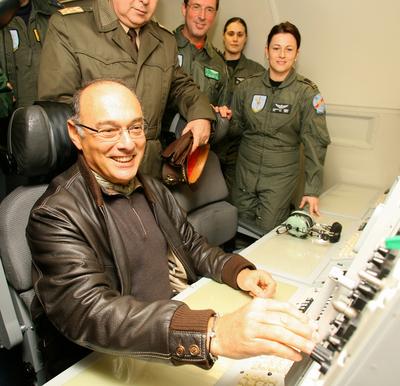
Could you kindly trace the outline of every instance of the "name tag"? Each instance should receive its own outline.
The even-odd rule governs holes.
[[[207,67],[205,67],[204,72],[205,76],[208,78],[210,78],[219,81],[220,79],[220,73],[217,71]]]
[[[272,106],[272,112],[275,113],[286,114],[290,114],[290,113],[292,109],[292,105],[288,104],[284,104],[274,103]]]

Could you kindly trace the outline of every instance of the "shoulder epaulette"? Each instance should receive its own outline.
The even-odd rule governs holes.
[[[310,86],[314,89],[318,89],[317,85],[309,79],[307,78],[302,77],[298,79],[301,81],[301,82],[306,84]]]
[[[89,12],[93,10],[92,7],[87,7],[76,6],[72,7],[67,7],[59,10],[57,11],[63,15],[63,16],[77,14],[87,12]]]
[[[153,20],[160,28],[168,32],[173,35],[173,32],[163,25],[156,20]]]

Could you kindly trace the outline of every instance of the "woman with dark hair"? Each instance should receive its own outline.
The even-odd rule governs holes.
[[[254,61],[249,59],[243,54],[243,50],[246,44],[248,35],[246,22],[241,17],[233,17],[226,21],[223,31],[223,38],[224,50],[223,57],[227,66],[229,74],[228,97],[229,104],[231,101],[233,92],[236,86],[242,82],[243,80],[256,73],[264,71],[264,67],[260,64]],[[235,164],[237,156],[238,143],[228,138],[224,138],[221,142],[214,146],[217,153],[220,159],[221,165],[229,191],[231,190],[235,173]]]
[[[297,27],[288,21],[274,26],[268,36],[265,52],[269,65],[267,70],[244,81],[236,88],[232,103],[233,117],[230,128],[230,136],[241,138],[236,165],[236,176],[232,194],[234,203],[238,208],[240,218],[256,225],[266,233],[286,219],[290,212],[290,206],[298,183],[300,172],[300,144],[304,145],[304,170],[305,174],[304,191],[299,207],[302,208],[308,205],[310,214],[319,216],[319,201],[318,197],[321,192],[323,168],[327,147],[330,142],[325,116],[325,103],[317,87],[313,82],[297,73],[294,68],[299,52],[301,38]]]
[[[247,58],[243,53],[244,48],[246,44],[248,35],[246,22],[241,17],[233,17],[226,21],[223,32],[224,58],[229,70],[230,78],[230,91],[233,92],[234,86],[237,85],[252,74],[263,71],[264,69],[262,65],[254,61]]]

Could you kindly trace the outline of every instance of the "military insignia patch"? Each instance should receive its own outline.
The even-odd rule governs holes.
[[[286,114],[290,114],[290,113],[292,109],[292,105],[288,104],[274,103],[272,107],[272,112],[275,113]]]
[[[241,77],[235,77],[235,84],[237,85],[241,83],[245,78]]]
[[[267,100],[267,96],[265,95],[254,95],[252,100],[251,107],[253,112],[256,113],[260,112],[265,106]]]
[[[319,114],[324,114],[326,110],[326,105],[324,100],[321,94],[318,94],[314,96],[313,101],[313,105],[318,115]]]
[[[183,64],[183,56],[182,54],[178,54],[178,63],[181,68]]]
[[[210,78],[219,81],[220,79],[220,73],[217,71],[207,67],[205,67],[204,71],[204,75],[208,78]]]

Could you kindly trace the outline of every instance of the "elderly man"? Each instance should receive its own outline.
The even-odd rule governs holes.
[[[174,364],[192,364],[209,369],[218,355],[238,358],[269,353],[296,360],[302,358],[298,350],[309,353],[314,346],[310,339],[312,331],[301,313],[287,304],[270,299],[275,290],[275,283],[267,272],[258,270],[248,261],[239,255],[225,253],[221,249],[209,246],[204,238],[194,231],[168,189],[157,180],[138,173],[146,142],[144,132],[144,117],[136,96],[123,84],[107,80],[96,80],[77,93],[74,104],[76,113],[68,122],[69,135],[79,152],[78,162],[68,170],[54,179],[32,210],[27,230],[28,239],[34,261],[33,280],[37,298],[35,315],[42,308],[53,325],[72,342],[97,351],[130,355],[146,359],[156,358],[170,361]],[[218,317],[213,310],[192,310],[181,301],[170,300],[172,296],[196,280],[197,276],[206,276],[258,297],[236,312]]]
[[[177,50],[176,43],[172,34],[151,20],[156,8],[158,0],[99,0],[95,1],[73,1],[67,3],[68,7],[61,10],[52,17],[43,50],[40,69],[38,90],[40,99],[70,102],[75,91],[88,81],[99,78],[112,77],[123,79],[135,92],[142,104],[146,123],[147,146],[141,169],[144,173],[159,176],[161,171],[160,142],[162,127],[161,123],[166,104],[171,103],[188,122],[184,132],[192,130],[194,138],[193,150],[200,144],[207,143],[210,133],[210,122],[216,118],[208,100],[193,81],[177,64]]]

